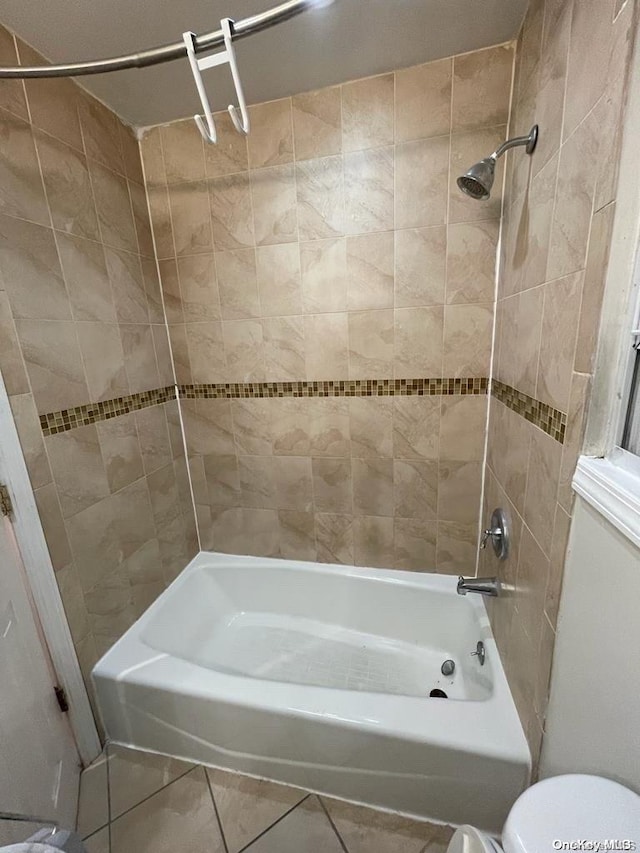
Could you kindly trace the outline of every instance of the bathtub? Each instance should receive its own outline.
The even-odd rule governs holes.
[[[480,595],[457,596],[455,577],[206,553],[200,553],[174,582],[95,666],[93,677],[105,729],[113,742],[294,785],[313,791],[438,822],[471,824],[498,834],[511,805],[529,781],[530,756]],[[452,677],[443,676],[440,668],[446,659],[456,663]],[[480,639],[486,650],[484,666],[474,652]],[[442,690],[448,698],[430,698],[431,690]]]

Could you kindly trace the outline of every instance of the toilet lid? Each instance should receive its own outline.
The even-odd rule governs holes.
[[[467,825],[462,825],[455,831],[447,848],[447,853],[499,853],[500,849],[490,837],[471,826]]]
[[[502,844],[505,853],[536,853],[561,849],[598,849],[594,847],[558,847],[561,842],[603,841],[612,839],[633,842],[636,846],[612,849],[640,849],[640,796],[617,783],[600,777],[585,775],[566,775],[547,779],[534,785],[521,794],[509,814],[503,831]]]

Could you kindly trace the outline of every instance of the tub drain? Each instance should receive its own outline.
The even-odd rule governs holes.
[[[430,690],[429,696],[435,698],[448,698],[447,694],[442,690],[437,688]]]

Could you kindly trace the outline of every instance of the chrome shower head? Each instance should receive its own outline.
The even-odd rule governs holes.
[[[535,125],[527,136],[516,137],[505,142],[491,155],[475,164],[463,175],[457,179],[457,184],[461,191],[475,200],[485,200],[489,198],[495,177],[495,169],[497,161],[508,149],[519,146],[525,146],[527,154],[532,154],[535,149],[538,138],[538,125]]]
[[[481,200],[488,199],[495,179],[495,172],[496,160],[493,155],[477,163],[473,166],[462,176],[457,179],[458,187],[467,195],[476,200]]]

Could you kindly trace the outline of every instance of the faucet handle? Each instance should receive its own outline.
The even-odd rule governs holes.
[[[489,539],[499,539],[502,535],[502,530],[499,526],[494,528],[489,528],[484,530],[480,546],[482,549],[486,549],[487,543]]]

